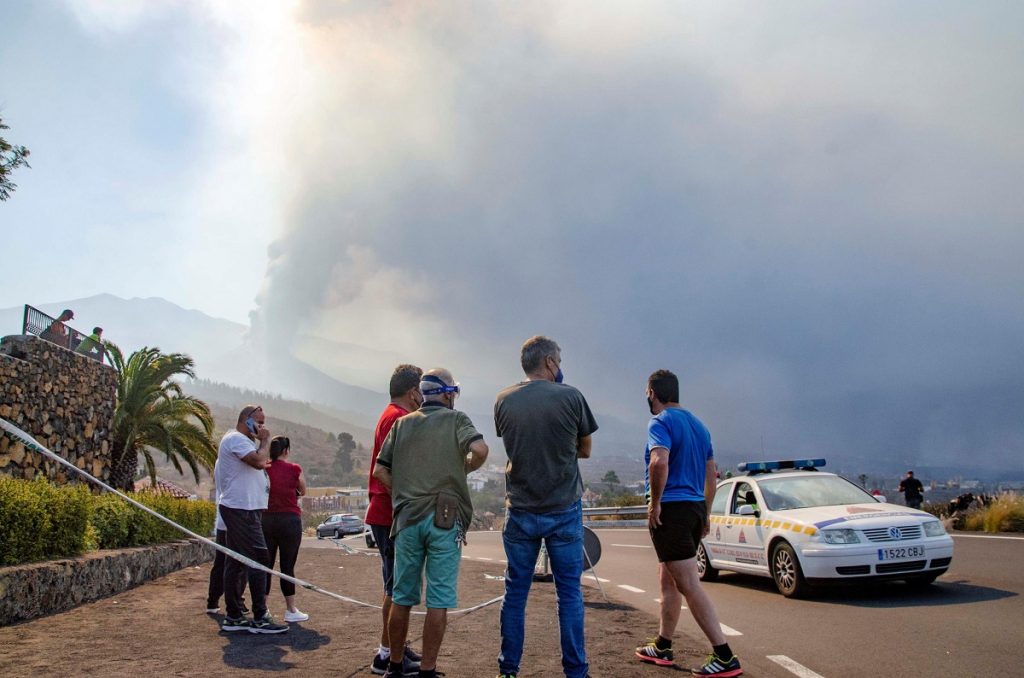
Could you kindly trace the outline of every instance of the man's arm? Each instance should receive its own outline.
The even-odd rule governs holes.
[[[589,459],[591,455],[592,439],[590,435],[578,437],[577,446],[577,459]]]
[[[489,453],[489,448],[481,437],[469,444],[469,450],[465,460],[465,470],[467,474],[480,468],[485,462]]]
[[[261,425],[257,431],[257,437],[260,442],[258,449],[242,457],[242,461],[255,468],[264,469],[270,460],[270,431]]]
[[[649,472],[650,502],[648,506],[648,517],[649,527],[656,528],[661,525],[660,517],[661,499],[667,479],[669,464],[669,449],[662,447],[653,447],[650,452]]]
[[[706,506],[706,519],[703,534],[706,537],[710,530],[710,521],[711,507],[716,493],[717,483],[717,467],[714,458],[706,460],[704,493]]]
[[[373,472],[373,477],[379,481],[390,490],[392,487],[392,475],[390,469],[380,463],[379,458],[378,461]]]

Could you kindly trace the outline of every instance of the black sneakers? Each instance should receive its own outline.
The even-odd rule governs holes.
[[[698,669],[692,669],[691,675],[715,678],[731,678],[741,675],[743,671],[736,656],[734,656],[727,660],[720,659],[714,654],[709,654],[704,665]]]
[[[642,661],[655,664],[661,666],[671,666],[674,662],[674,656],[671,647],[663,648],[658,645],[659,638],[657,636],[647,641],[646,643],[636,648],[634,656]]]
[[[230,632],[248,632],[252,625],[251,621],[244,617],[233,618],[229,617],[225,617],[221,623],[221,631]]]
[[[401,671],[392,670],[390,664],[390,660],[380,660],[379,654],[375,657],[373,666],[371,670],[374,674],[378,673],[378,662],[382,661],[382,665],[385,669],[380,673],[386,678],[396,678],[412,676],[419,676],[420,672],[419,664],[411,662],[408,657],[403,656]]]
[[[286,632],[290,629],[287,624],[282,624],[276,623],[268,611],[262,617],[255,619],[251,622],[248,629],[250,633],[265,634],[277,634]]]

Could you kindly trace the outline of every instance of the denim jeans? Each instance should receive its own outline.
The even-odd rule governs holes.
[[[508,562],[505,585],[505,595],[500,614],[501,650],[499,657],[499,673],[518,674],[524,645],[525,608],[542,540],[546,547],[556,589],[563,672],[569,678],[584,678],[588,673],[584,634],[584,607],[580,581],[584,564],[582,511],[581,502],[577,502],[567,509],[546,513],[534,513],[512,509],[507,509],[503,533],[503,541]]]

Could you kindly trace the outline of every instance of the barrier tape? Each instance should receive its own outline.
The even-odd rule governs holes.
[[[353,605],[375,609],[381,609],[380,605],[369,603],[326,590],[312,583],[281,573],[198,534],[193,532],[135,500],[74,465],[38,443],[33,437],[5,419],[0,418],[0,428],[23,443],[30,449],[70,469],[109,492],[113,493],[134,506],[222,553],[250,567],[290,582],[300,587]],[[448,611],[449,616],[470,613],[501,601],[505,596],[501,596],[471,607]],[[426,612],[417,611],[412,614],[422,615]]]

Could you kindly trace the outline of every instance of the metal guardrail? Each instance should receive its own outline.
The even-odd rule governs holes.
[[[647,505],[619,507],[596,507],[583,509],[584,521],[594,529],[633,528],[643,527],[647,525]]]
[[[50,331],[58,321],[54,318],[27,304],[24,308],[22,334],[37,336],[54,344],[75,352],[79,345],[89,337],[64,323],[58,323],[66,332],[62,334],[58,331]],[[101,344],[98,350],[83,354],[100,362],[104,362],[106,353]]]
[[[638,505],[640,506],[618,507],[604,507],[584,508],[582,512],[585,518],[589,518],[597,516],[612,516],[620,518],[625,518],[631,516],[638,516],[646,518],[647,514],[647,505]]]

